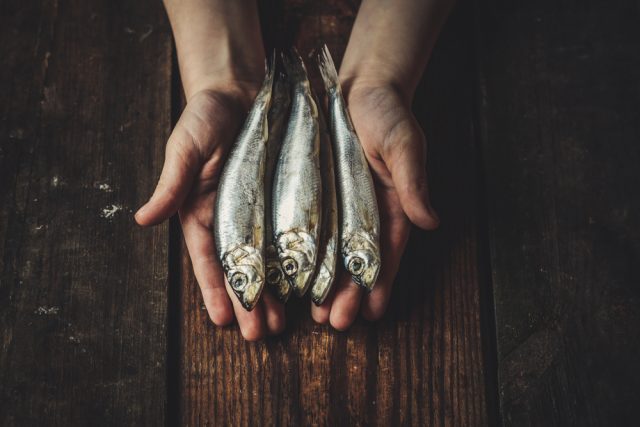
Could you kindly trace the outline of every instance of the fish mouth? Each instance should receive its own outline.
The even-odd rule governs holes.
[[[310,285],[313,274],[313,270],[307,270],[303,271],[299,271],[294,277],[289,277],[289,281],[294,291],[298,297],[302,297],[307,291]]]
[[[279,259],[283,272],[297,296],[303,296],[310,286],[316,266],[317,250],[315,240],[309,233],[297,231],[284,233],[278,237],[277,242]]]
[[[232,289],[238,298],[240,302],[244,309],[248,311],[252,311],[255,307],[260,297],[263,286],[257,281],[247,283],[242,291],[236,289],[233,284],[230,283]]]
[[[357,256],[353,256],[349,260],[346,266],[347,270],[351,273],[354,282],[368,291],[371,291],[374,286],[378,276],[380,267],[379,263],[368,261]]]
[[[259,281],[247,281],[248,279],[244,281],[236,276],[241,275],[247,277],[241,273],[234,273],[229,279],[230,286],[238,298],[242,305],[247,311],[251,311],[256,305],[260,297],[263,286]],[[237,288],[238,285],[243,285],[242,288]]]
[[[226,272],[226,278],[231,288],[243,307],[248,311],[252,310],[258,302],[265,282],[262,257],[260,253],[257,249],[250,246],[242,246],[227,252],[223,258],[223,267]]]

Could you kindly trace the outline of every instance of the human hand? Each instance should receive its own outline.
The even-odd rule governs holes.
[[[411,222],[424,229],[434,230],[439,224],[439,220],[429,201],[425,167],[426,155],[425,137],[410,108],[411,100],[392,85],[380,81],[359,83],[346,81],[343,88],[354,127],[359,137],[371,169],[374,181],[380,214],[381,229],[380,240],[382,266],[377,282],[371,293],[363,296],[363,289],[354,283],[348,273],[343,271],[336,281],[335,288],[324,303],[318,307],[312,304],[312,317],[319,323],[329,323],[336,329],[343,330],[349,327],[355,319],[359,310],[366,319],[377,320],[385,313],[392,287],[408,238]]]
[[[164,166],[156,189],[151,198],[135,215],[136,221],[143,226],[159,224],[178,211],[185,240],[204,302],[211,320],[217,325],[226,325],[234,320],[234,312],[242,334],[246,340],[260,340],[266,333],[279,334],[285,327],[284,306],[266,291],[257,306],[250,312],[243,308],[224,277],[223,270],[216,253],[213,231],[214,206],[219,176],[228,151],[259,88],[261,81],[251,82],[231,82],[200,90],[191,96],[167,143]]]

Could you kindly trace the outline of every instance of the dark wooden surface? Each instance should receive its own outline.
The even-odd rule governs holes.
[[[468,6],[457,10],[445,30],[426,77],[417,94],[415,110],[431,142],[431,177],[433,195],[445,221],[436,233],[415,232],[395,286],[388,312],[382,321],[374,324],[361,319],[346,333],[336,332],[329,327],[316,325],[309,315],[310,300],[293,298],[288,305],[286,332],[280,337],[257,343],[244,342],[237,327],[217,328],[209,321],[183,245],[180,350],[180,425],[212,425],[223,421],[232,425],[434,425],[487,425],[489,421],[481,327],[481,287],[490,286],[479,265],[479,251],[484,243],[479,241],[476,143],[472,127],[473,93],[472,17]],[[337,58],[341,59],[357,6],[339,2],[297,2],[285,9],[284,22],[298,29],[289,36],[304,55],[326,40]]]
[[[377,324],[360,320],[346,333],[312,323],[308,301],[289,303],[287,332],[259,343],[244,343],[236,326],[218,329],[209,322],[176,221],[148,231],[135,227],[130,214],[150,194],[162,163],[164,142],[181,108],[180,87],[168,24],[159,1],[7,1],[0,3],[0,247],[0,425],[399,425],[540,426],[633,425],[640,400],[639,333],[639,200],[640,30],[637,2],[540,2],[517,4],[460,1],[447,24],[416,95],[415,111],[429,139],[429,174],[434,202],[444,220],[438,232],[413,232],[386,316]],[[261,3],[265,40],[270,45],[296,44],[304,54],[326,41],[340,60],[359,2],[291,0]]]
[[[483,154],[486,176],[497,331],[500,393],[505,424],[516,426],[610,426],[637,425],[640,396],[640,305],[640,199],[638,189],[640,181],[640,10],[636,1],[596,2],[537,1],[518,4],[490,1],[479,4],[478,19],[481,37],[479,56],[481,60],[480,117],[483,121]]]
[[[170,90],[171,37],[162,9],[153,1],[19,1],[3,1],[0,6],[0,82],[0,204],[0,426],[71,425],[162,425],[165,417],[165,356],[168,229],[165,225],[149,231],[139,231],[132,221],[131,210],[151,191],[163,157],[163,143],[170,129]]]

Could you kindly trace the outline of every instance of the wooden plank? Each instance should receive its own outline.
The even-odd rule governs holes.
[[[141,232],[133,223],[130,212],[150,194],[161,165],[164,143],[170,129],[171,36],[160,5],[150,1],[60,1],[10,0],[0,5],[0,56],[4,59],[0,72],[0,322],[0,425],[163,425],[165,414],[165,330],[167,275],[167,226]]]
[[[637,356],[640,352],[640,290],[637,269],[640,259],[640,201],[636,187],[640,179],[640,149],[638,144],[640,108],[640,35],[638,2],[559,2],[550,0],[515,4],[498,2],[478,3],[478,20],[481,40],[482,76],[480,88],[484,155],[487,179],[493,276],[496,307],[500,397],[504,424],[516,426],[547,426],[636,425],[640,379]]]
[[[431,141],[429,169],[435,203],[444,218],[441,230],[433,233],[415,232],[408,247],[387,314],[383,320],[374,324],[359,320],[348,332],[342,333],[314,324],[309,314],[309,301],[290,300],[287,314],[288,327],[284,335],[257,343],[247,343],[242,338],[237,327],[217,328],[208,320],[184,244],[178,248],[182,254],[180,273],[182,285],[179,338],[181,351],[179,359],[179,425],[439,425],[487,425],[494,417],[487,406],[482,326],[487,319],[483,317],[482,286],[488,286],[478,262],[483,243],[479,240],[478,211],[477,157],[472,125],[474,70],[472,35],[473,20],[468,5],[461,5],[447,25],[417,96],[415,110]],[[284,28],[304,55],[327,40],[338,61],[342,56],[358,5],[335,2],[291,1],[267,11],[271,17],[281,17],[283,22],[269,24],[265,31],[270,42],[286,44],[286,36],[272,34],[273,28]]]

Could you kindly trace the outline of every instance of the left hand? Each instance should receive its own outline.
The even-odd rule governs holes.
[[[338,330],[344,330],[353,323],[359,310],[367,320],[378,320],[384,313],[389,301],[392,287],[408,238],[412,223],[424,229],[432,230],[438,227],[439,220],[429,201],[425,164],[426,160],[426,144],[425,137],[410,108],[411,100],[392,85],[379,82],[361,82],[355,82],[343,85],[344,93],[355,129],[359,137],[371,169],[374,181],[380,214],[381,228],[380,241],[382,265],[376,285],[370,293],[363,296],[364,290],[353,282],[349,274],[342,269],[327,300],[319,308],[312,304],[312,317],[319,323],[329,323]]]

